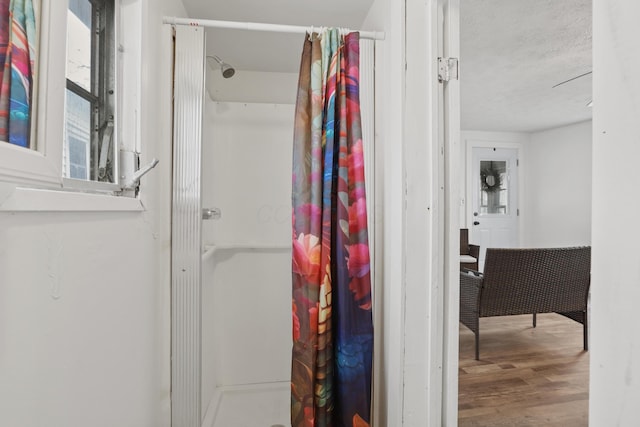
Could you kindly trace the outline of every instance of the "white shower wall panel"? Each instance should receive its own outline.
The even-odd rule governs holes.
[[[291,280],[289,252],[241,252],[229,251],[219,254],[213,279],[214,341],[216,345],[217,380],[219,386],[258,384],[286,381],[290,380],[291,340]]]
[[[201,407],[203,411],[203,416],[207,411],[210,404],[214,399],[218,382],[216,369],[218,364],[217,347],[214,337],[214,327],[217,321],[215,317],[213,308],[214,294],[214,286],[215,264],[212,253],[204,253],[201,269],[202,273],[202,344],[201,352],[202,356]]]
[[[218,207],[223,213],[219,220],[203,221],[203,245],[214,248],[212,253],[203,257],[202,309],[203,313],[202,340],[202,398],[207,418],[216,419],[215,425],[226,425],[227,412],[234,412],[232,402],[240,402],[268,394],[265,403],[274,400],[285,402],[276,412],[287,414],[291,356],[291,171],[294,105],[211,102],[206,103],[203,144],[202,207]],[[258,419],[268,417],[266,413],[256,415]]]
[[[264,104],[209,102],[207,106],[207,119],[208,124],[203,143],[203,207],[219,207],[223,213],[220,220],[204,222],[204,244],[227,245],[290,245],[291,231],[291,171],[294,106],[285,104]]]

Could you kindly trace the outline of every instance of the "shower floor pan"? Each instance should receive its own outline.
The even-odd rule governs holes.
[[[202,426],[207,427],[290,427],[290,381],[260,384],[218,387],[208,407]]]

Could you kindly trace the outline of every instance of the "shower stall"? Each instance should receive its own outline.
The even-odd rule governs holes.
[[[290,425],[290,381],[292,340],[291,273],[291,167],[297,73],[268,73],[234,70],[232,61],[222,57],[206,57],[203,28],[176,26],[176,58],[175,97],[172,301],[172,416],[176,425],[211,427],[281,427]],[[361,105],[365,148],[371,251],[375,251],[373,171],[373,40],[361,40]],[[265,87],[264,93],[289,93],[266,101],[263,95],[258,103],[248,88]]]
[[[205,105],[202,157],[202,203],[205,208],[213,207],[220,217],[203,222],[202,289],[202,402],[207,426],[229,426],[286,425],[289,415],[289,385],[291,354],[291,168],[294,105],[266,104],[214,101],[207,99]]]

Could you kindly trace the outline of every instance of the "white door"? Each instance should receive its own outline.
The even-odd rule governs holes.
[[[518,150],[514,148],[498,148],[472,147],[471,177],[470,188],[472,205],[470,231],[470,242],[480,246],[479,269],[483,270],[486,248],[505,248],[518,246]]]

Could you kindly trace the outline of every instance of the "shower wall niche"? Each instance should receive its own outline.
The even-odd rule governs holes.
[[[203,426],[216,427],[289,425],[291,337],[291,170],[294,104],[214,101],[208,98],[205,104],[202,161],[202,207],[221,210],[221,218],[203,221],[202,306],[202,392]],[[295,95],[295,76],[291,77],[289,90]],[[241,71],[234,78],[241,78]]]

